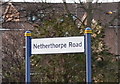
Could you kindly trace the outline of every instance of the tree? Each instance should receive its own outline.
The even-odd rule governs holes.
[[[85,59],[83,54],[57,54],[55,55],[40,55],[32,56],[32,62],[33,66],[32,66],[35,70],[34,74],[35,73],[39,73],[37,78],[38,80],[34,80],[36,79],[36,74],[33,78],[34,81],[37,82],[35,81],[42,80],[39,82],[46,82],[44,81],[53,82],[66,82],[64,83],[71,82],[75,82],[79,80],[84,81],[85,75],[84,68],[85,70]],[[51,17],[51,18],[42,22],[42,26],[38,26],[34,31],[33,29],[33,38],[51,37],[55,37],[72,36],[78,36],[80,31],[73,22],[73,19],[71,14],[65,14],[67,15],[58,16],[57,18],[52,16]],[[35,33],[38,32],[40,33]],[[78,67],[79,65],[79,69]]]
[[[82,21],[82,24],[80,28],[77,27],[76,21],[80,21],[81,23],[81,19],[80,18],[75,16],[68,10],[66,2],[64,2],[65,7],[66,11],[66,14],[56,19],[57,18],[53,18],[46,20],[48,21],[43,22],[44,24],[43,26],[37,27],[36,31],[40,33],[39,34],[35,32],[34,33],[34,37],[50,37],[67,36],[65,35],[66,33],[68,37],[69,36],[82,35],[85,27],[88,26],[92,27],[93,31],[92,36],[93,43],[92,44],[93,55],[92,57],[93,61],[92,64],[93,62],[92,68],[93,66],[93,81],[96,82],[116,82],[117,80],[117,73],[118,68],[115,56],[111,54],[108,52],[108,48],[105,45],[104,40],[103,42],[104,34],[104,28],[106,28],[99,23],[94,20],[93,19],[93,13],[96,8],[94,7],[93,9],[93,4],[90,2],[88,7],[83,6],[85,5],[81,1],[80,6],[86,11],[87,15],[87,17]],[[64,82],[84,82],[85,80],[84,76],[85,78],[85,67],[86,66],[81,67],[82,70],[81,70],[77,68],[72,68],[76,66],[69,66],[72,65],[73,64],[77,64],[76,67],[80,67],[82,63],[80,65],[79,63],[76,59],[80,58],[75,55],[77,54],[69,54],[66,56],[65,57],[63,53],[62,55],[60,55],[63,59],[68,61],[68,63],[70,62],[72,63],[68,64],[66,62],[58,64],[59,63],[57,63],[60,58],[59,57],[59,55],[57,55],[58,57],[54,58],[50,57],[46,59],[46,55],[45,54],[45,59],[47,63],[47,64],[43,66],[41,64],[40,70],[43,67],[47,66],[44,70],[44,71],[47,70],[46,72],[42,72],[42,74],[44,73],[48,73],[45,75],[46,80],[45,79],[41,81],[53,81],[59,82],[57,78],[64,78],[60,80]],[[56,77],[60,75],[56,75],[55,73],[58,73],[52,71],[56,71],[56,67],[60,66],[60,64],[64,65],[66,65],[67,68],[63,67],[64,69],[63,68],[64,75],[62,75],[62,72],[60,77]],[[81,57],[84,55],[81,55],[80,61],[81,59],[85,66],[85,64],[85,57]],[[48,60],[50,59],[54,60],[54,65],[51,65],[51,61],[49,62]],[[76,72],[77,70],[77,76],[76,73],[73,74],[69,72]],[[83,23],[86,21],[84,20],[87,20],[87,24]],[[82,74],[82,77],[80,77],[78,76]],[[45,60],[44,59],[44,56],[43,59],[40,57],[40,59]],[[73,18],[73,16],[77,17],[75,18]],[[75,58],[73,59],[68,59],[70,58]],[[57,69],[59,72],[60,73],[59,69]],[[36,56],[36,59],[38,59],[39,57],[37,58]],[[51,66],[52,68],[48,68]],[[78,19],[77,20],[74,20],[74,19]],[[55,61],[56,59],[57,61],[57,62]],[[53,67],[55,69],[52,69]],[[60,20],[58,19],[61,18]],[[113,66],[115,67],[110,67]],[[52,74],[54,73],[54,75]],[[83,73],[80,73],[81,72]],[[71,74],[68,74],[69,73]],[[63,77],[64,76],[66,77]]]

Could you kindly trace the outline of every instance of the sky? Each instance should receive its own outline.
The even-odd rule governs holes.
[[[42,2],[55,3],[62,3],[64,1],[62,0],[11,0],[10,1],[17,2],[41,2],[44,1]],[[120,2],[120,0],[93,0],[93,2],[99,1],[100,2]],[[79,3],[79,1],[87,2],[85,1],[87,0],[64,0],[68,3],[75,3],[73,2]],[[3,1],[8,1],[10,0],[2,0]]]

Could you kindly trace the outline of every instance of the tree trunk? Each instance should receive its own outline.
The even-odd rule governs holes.
[[[87,15],[87,27],[91,27],[91,25],[93,17],[93,13],[92,2],[88,2]]]

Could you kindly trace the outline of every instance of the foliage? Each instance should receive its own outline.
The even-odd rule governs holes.
[[[38,80],[34,80],[36,79],[36,75],[32,77],[34,81],[38,81],[41,80],[41,82],[70,82],[74,82],[78,81],[83,82],[85,81],[85,55],[83,54],[57,54],[53,55],[36,55],[31,57],[32,61],[33,67],[35,70],[34,74],[35,73],[39,73],[37,79]],[[54,37],[72,36],[78,36],[80,35],[80,31],[74,23],[73,21],[72,15],[63,15],[63,16],[55,18],[52,18],[48,20],[43,22],[42,26],[38,26],[34,31],[33,29],[33,38]],[[35,33],[38,32],[40,33]]]
[[[100,23],[93,20],[92,23],[92,27],[93,31],[92,36],[92,53],[93,53],[92,57],[92,61],[93,65],[92,64],[93,70],[93,80],[96,82],[117,82],[117,80],[118,76],[116,75],[118,71],[116,70],[118,70],[118,66],[117,61],[114,55],[110,53],[109,53],[108,49],[109,50],[105,44],[104,41],[104,31],[105,27],[103,27],[99,24]]]
[[[52,82],[60,82],[58,81],[67,82],[85,82],[85,55],[83,54],[57,54],[55,55],[43,55],[33,56],[32,59],[33,59],[32,63],[34,64],[35,60],[37,59],[38,66],[37,67],[36,73],[38,73],[42,74],[42,75],[38,75],[41,76],[36,78],[40,78],[36,81],[40,80],[43,82],[47,81]],[[104,29],[99,23],[94,20],[93,20],[91,24],[93,32],[92,35],[92,66],[93,72],[92,70],[93,76],[93,81],[96,82],[113,82],[117,81],[117,75],[116,77],[117,69],[117,63],[114,55],[113,55],[108,52],[108,48],[105,45],[103,40],[104,38]],[[69,15],[64,15],[58,18],[52,18],[49,20],[43,22],[44,25],[42,26],[38,26],[33,32],[33,36],[38,38],[45,37],[51,37],[66,36],[70,36],[83,35],[83,32],[85,28],[85,26],[83,26],[80,28],[78,28],[74,19],[73,18],[72,14],[67,14]],[[37,30],[37,34],[36,32]],[[45,65],[44,63],[45,61]],[[37,72],[38,71],[40,72]],[[43,75],[44,74],[44,77]],[[33,78],[34,80],[34,77]]]
[[[73,82],[85,82],[85,57],[84,53],[78,54],[64,54],[44,55],[32,55],[31,58],[31,76],[32,82],[66,82],[64,83]],[[61,37],[78,36],[84,35],[84,30],[87,25],[87,24],[83,23],[87,21],[83,20],[81,24],[82,19],[73,14],[69,12],[61,14],[57,14],[54,10],[54,13],[43,14],[42,16],[42,20],[39,20],[35,26],[35,28],[32,32],[32,37],[35,38]],[[93,72],[92,70],[93,76],[93,81],[96,82],[116,82],[117,80],[117,63],[114,55],[113,55],[108,52],[108,48],[105,45],[103,40],[104,38],[104,31],[105,27],[102,27],[99,22],[97,22],[94,20],[89,22],[91,26],[93,31],[92,36],[92,66]],[[12,39],[8,39],[8,37],[3,40],[4,41],[3,50],[4,55],[3,64],[3,74],[6,80],[12,82],[24,81],[24,75],[25,71],[24,66],[24,52],[22,47],[24,43],[22,39],[21,41],[20,38],[23,39],[22,36],[17,35],[17,38],[11,33],[10,32],[8,36],[12,36],[12,38],[10,37]],[[34,15],[38,15],[41,11],[37,12],[39,10],[30,9],[29,7],[29,11],[32,13],[37,13]],[[81,23],[80,27],[78,27],[78,23]],[[66,11],[67,10],[67,6],[65,3],[66,7]],[[82,5],[84,9],[84,4]],[[90,12],[85,11],[85,12],[90,13]],[[19,40],[17,39],[19,36]],[[92,18],[91,16],[90,21]],[[90,9],[94,10],[91,8],[90,8]],[[35,21],[32,22],[35,23]],[[17,34],[19,34],[18,31]],[[32,11],[34,10],[35,12]]]

